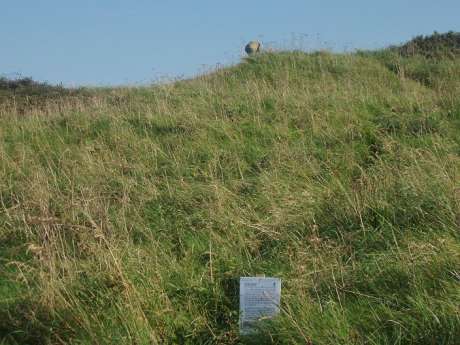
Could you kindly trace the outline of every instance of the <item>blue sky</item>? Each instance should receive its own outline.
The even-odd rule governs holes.
[[[384,1],[344,0],[304,1],[297,0],[231,1],[191,0],[187,1],[117,0],[0,0],[0,75],[13,76],[17,73],[39,80],[68,85],[111,85],[148,83],[160,79],[194,75],[219,64],[230,64],[239,61],[244,44],[249,40],[257,39],[280,48],[301,48],[306,49],[329,48],[340,50],[376,48],[405,41],[419,34],[429,34],[433,32],[460,31],[460,0],[388,0]]]

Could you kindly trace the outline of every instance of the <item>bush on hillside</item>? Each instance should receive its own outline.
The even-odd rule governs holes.
[[[13,79],[2,77],[0,77],[0,106],[6,106],[14,104],[14,107],[18,113],[24,113],[31,109],[44,108],[48,104],[66,99],[78,97],[79,98],[84,95],[83,89],[73,89],[67,88],[61,85],[54,85],[44,82],[36,81],[29,77],[24,77]]]
[[[421,35],[414,38],[408,42],[400,46],[393,47],[392,49],[397,51],[403,56],[408,57],[417,55],[421,55],[428,58],[449,57],[447,56],[453,57],[460,56],[460,33],[451,31],[442,34],[435,32],[431,35],[425,36]]]
[[[28,96],[37,95],[47,96],[52,95],[65,95],[69,94],[73,91],[65,88],[61,85],[52,85],[45,82],[40,82],[36,81],[29,77],[26,77],[14,79],[9,79],[4,77],[0,77],[0,91],[2,94],[13,93],[17,95],[30,95]]]

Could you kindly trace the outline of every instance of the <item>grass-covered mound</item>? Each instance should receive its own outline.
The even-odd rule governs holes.
[[[266,338],[258,337],[255,343],[319,344],[456,344],[460,336],[460,243],[459,239],[460,211],[460,60],[440,61],[440,67],[425,66],[421,60],[386,54],[333,55],[326,53],[281,53],[256,56],[237,66],[191,80],[157,87],[94,91],[92,103],[68,107],[32,109],[20,116],[10,110],[0,109],[0,344],[231,344],[250,342],[238,336],[238,277],[262,274],[283,278],[281,316],[266,326]]]

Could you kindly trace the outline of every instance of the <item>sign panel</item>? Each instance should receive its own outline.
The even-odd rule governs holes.
[[[276,316],[279,312],[281,289],[281,280],[277,278],[253,277],[240,277],[240,333],[244,335],[251,334],[256,332],[258,323],[263,320]]]

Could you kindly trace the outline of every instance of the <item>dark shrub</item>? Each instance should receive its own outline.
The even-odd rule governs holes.
[[[25,113],[31,109],[40,109],[45,108],[47,104],[54,103],[59,101],[80,98],[88,94],[83,88],[75,89],[67,88],[62,85],[54,85],[44,82],[38,82],[29,77],[11,79],[3,77],[0,77],[0,106],[6,106],[14,104],[17,113],[21,114]]]
[[[410,56],[421,55],[430,58],[446,57],[447,56],[453,57],[460,56],[460,33],[451,31],[441,34],[435,32],[431,35],[425,36],[421,35],[414,38],[408,42],[400,46],[392,47],[392,49],[398,52],[403,56]]]

